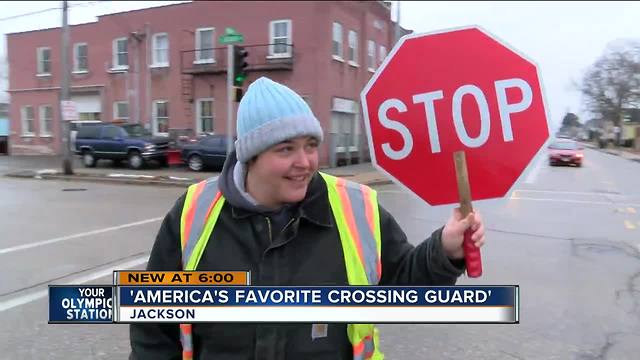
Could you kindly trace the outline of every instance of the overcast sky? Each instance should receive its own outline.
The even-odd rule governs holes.
[[[567,110],[585,117],[580,94],[571,84],[581,79],[584,72],[602,53],[609,42],[622,39],[640,39],[640,2],[594,2],[590,1],[552,2],[479,2],[433,2],[402,2],[400,21],[403,27],[419,32],[426,32],[458,26],[479,25],[502,39],[535,61],[540,67],[553,129]],[[70,1],[70,24],[97,21],[97,15],[180,2],[144,1],[92,1],[86,2]],[[62,14],[58,9],[11,20],[0,20],[0,34],[60,26]],[[13,1],[2,1],[0,18],[59,7],[60,1],[21,2]],[[0,44],[0,58],[6,55],[6,42],[3,35]],[[0,90],[4,90],[7,84],[0,84]]]

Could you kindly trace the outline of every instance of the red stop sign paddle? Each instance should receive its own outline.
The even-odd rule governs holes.
[[[547,140],[549,133],[543,94],[536,65],[515,50],[476,26],[424,34],[406,35],[397,43],[360,94],[372,161],[375,167],[431,205],[459,203],[464,216],[472,211],[471,201],[505,197]],[[482,272],[480,252],[470,241],[470,232],[465,235],[464,249],[468,277],[479,277]],[[424,176],[416,176],[416,169],[420,169]]]

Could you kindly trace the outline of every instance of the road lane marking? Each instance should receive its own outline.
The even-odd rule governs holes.
[[[519,197],[513,197],[510,199],[515,200],[540,201],[556,202],[573,203],[581,204],[602,205],[612,205],[612,202],[589,201],[577,200],[556,199],[550,198],[541,198]],[[634,206],[640,206],[640,204],[627,204]]]
[[[528,175],[525,181],[528,184],[532,184],[536,182],[537,178],[542,167],[542,163],[546,161],[546,157],[542,156],[539,156],[539,157],[534,165],[534,167]]]
[[[130,269],[145,263],[149,260],[149,255],[143,255],[124,262],[116,263],[109,267],[101,270],[71,279],[60,285],[67,285],[82,284],[101,278],[108,276],[112,276],[114,270],[119,270]],[[5,301],[0,301],[0,312],[8,310],[40,299],[44,297],[48,296],[48,285],[45,289],[41,289],[25,295],[15,297]]]
[[[624,195],[619,194],[604,192],[582,192],[564,191],[542,190],[541,190],[516,189],[515,191],[526,193],[542,193],[555,194],[578,195],[586,195],[593,196],[598,195],[603,196],[601,195],[612,196],[622,196]]]
[[[632,207],[628,207],[627,210],[630,213],[634,214],[636,213],[636,209]]]
[[[632,230],[636,229],[635,223],[634,225],[631,221],[627,220],[624,220],[625,227],[629,230]]]
[[[158,217],[135,222],[91,231],[87,232],[70,235],[51,239],[38,242],[21,245],[2,249],[0,249],[0,255],[22,250],[24,250],[36,247],[73,239],[94,235],[112,231],[114,231],[136,226],[142,225],[159,221],[163,219],[163,217]]]

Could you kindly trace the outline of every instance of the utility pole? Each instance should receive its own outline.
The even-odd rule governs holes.
[[[227,154],[230,154],[234,146],[233,141],[233,134],[234,132],[232,128],[233,124],[233,96],[234,56],[234,45],[230,44],[227,47]]]
[[[68,5],[66,0],[63,1],[62,24],[62,47],[61,56],[62,74],[61,97],[61,101],[66,101],[70,100],[70,91],[69,87],[70,79],[70,74],[68,57],[69,49],[69,37],[68,14]],[[73,168],[70,150],[70,124],[62,116],[63,113],[61,109],[60,114],[60,136],[62,140],[62,144],[63,160],[62,164],[64,175],[73,175]]]
[[[396,1],[396,15],[395,34],[395,39],[394,46],[396,42],[397,43],[401,36],[400,19],[400,1]]]

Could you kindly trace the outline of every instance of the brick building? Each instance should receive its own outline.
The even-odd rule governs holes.
[[[243,46],[248,50],[248,78],[244,86],[263,75],[285,84],[303,95],[320,121],[328,137],[320,150],[321,164],[325,165],[344,159],[356,159],[368,154],[359,102],[359,93],[393,45],[396,29],[391,17],[389,4],[381,1],[279,2],[216,2],[201,1],[99,16],[97,22],[70,26],[71,95],[77,106],[81,120],[111,121],[117,119],[141,123],[158,135],[174,136],[179,133],[226,133],[227,104],[226,75],[226,47],[217,41],[228,26],[245,36]],[[59,153],[59,100],[61,77],[60,51],[61,28],[7,34],[11,130],[11,153]]]

